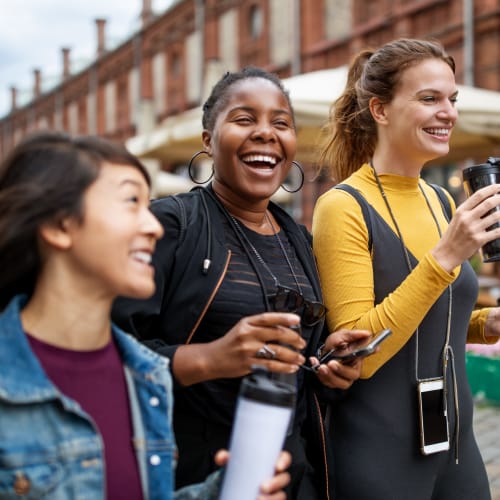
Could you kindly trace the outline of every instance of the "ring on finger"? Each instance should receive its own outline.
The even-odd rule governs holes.
[[[256,356],[257,358],[266,359],[275,359],[277,353],[266,344],[265,344],[257,351]]]

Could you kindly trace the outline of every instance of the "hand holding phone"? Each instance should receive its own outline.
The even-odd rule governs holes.
[[[393,332],[389,329],[385,329],[366,339],[360,341],[356,341],[351,343],[333,348],[320,358],[319,363],[312,368],[317,370],[321,364],[327,363],[332,360],[337,360],[344,363],[348,363],[356,359],[365,357],[374,353],[379,345]]]

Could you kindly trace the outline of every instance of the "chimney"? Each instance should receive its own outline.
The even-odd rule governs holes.
[[[61,51],[62,51],[63,63],[63,80],[67,80],[69,78],[70,74],[70,49],[68,48],[62,48]]]
[[[152,2],[151,0],[143,0],[143,5],[141,15],[142,22],[142,26],[143,28],[147,26],[152,20],[153,19]]]
[[[40,69],[37,68],[33,70],[34,76],[33,98],[36,99],[41,96],[41,73]]]
[[[13,86],[10,87],[11,97],[11,111],[15,111],[17,108],[17,88]]]
[[[105,33],[106,19],[101,18],[97,18],[95,21],[97,29],[97,57],[101,56],[106,52],[105,43]]]

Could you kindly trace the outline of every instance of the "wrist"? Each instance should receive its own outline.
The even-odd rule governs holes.
[[[209,363],[210,355],[207,356],[205,344],[191,344],[179,346],[173,360],[172,371],[175,377],[182,385],[187,386],[207,380],[211,378],[216,378],[210,376]]]

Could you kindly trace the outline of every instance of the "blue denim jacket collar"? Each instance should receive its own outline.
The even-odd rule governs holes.
[[[20,311],[27,301],[26,296],[16,296],[9,304],[0,317],[0,365],[2,369],[0,373],[0,389],[2,396],[11,401],[17,403],[33,402],[62,397],[60,391],[50,382],[37,358],[32,352],[22,326],[20,316]]]
[[[48,378],[38,360],[32,351],[23,329],[20,318],[20,311],[27,301],[26,296],[19,296],[15,297],[0,316],[0,365],[3,369],[0,373],[0,391],[4,392],[3,396],[7,399],[17,403],[42,401],[54,398],[59,398],[65,400],[67,404],[71,404],[70,400],[64,397]],[[168,359],[159,357],[141,345],[138,353],[138,343],[113,324],[112,331],[113,337],[121,353],[125,366],[134,373],[135,379],[142,379],[155,383],[168,384]]]

